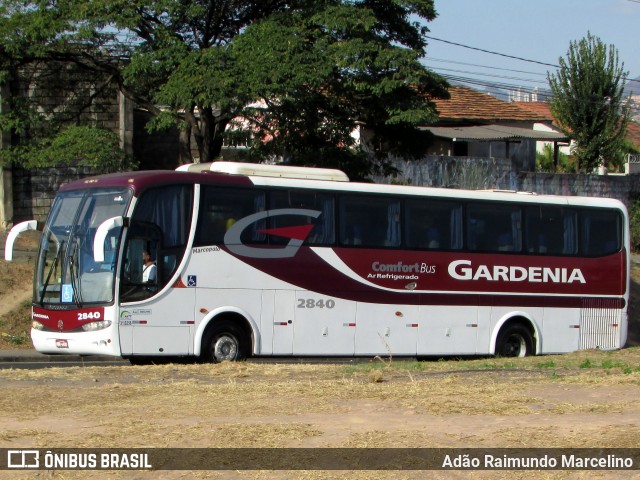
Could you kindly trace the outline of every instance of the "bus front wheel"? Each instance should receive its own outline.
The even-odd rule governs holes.
[[[203,345],[203,355],[205,359],[210,362],[217,363],[225,361],[236,361],[244,359],[246,355],[242,341],[242,334],[241,330],[231,323],[224,321],[213,326],[207,336],[207,338]]]
[[[534,341],[531,333],[528,328],[521,324],[512,324],[504,327],[500,332],[497,338],[495,354],[499,357],[524,357],[534,354]]]

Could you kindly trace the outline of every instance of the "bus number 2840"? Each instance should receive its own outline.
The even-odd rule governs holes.
[[[317,308],[324,308],[331,309],[335,307],[335,301],[332,299],[323,300],[325,299],[298,299],[298,303],[297,308],[304,308],[308,309]]]

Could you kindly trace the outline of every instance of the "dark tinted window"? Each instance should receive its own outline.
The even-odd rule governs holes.
[[[407,247],[417,249],[439,249],[446,250],[462,248],[462,206],[452,202],[442,202],[425,199],[408,200],[405,205],[405,238]]]
[[[290,209],[301,210],[309,210],[320,214],[316,217],[297,214],[273,216],[269,219],[271,228],[278,228],[297,227],[305,223],[313,224],[313,228],[306,239],[306,243],[319,245],[333,244],[335,240],[334,219],[334,196],[325,193],[303,190],[280,190],[270,192],[270,210]],[[275,235],[271,235],[269,240],[271,244],[286,243],[291,239],[284,237],[279,237]]]
[[[265,195],[261,191],[212,187],[202,187],[199,217],[194,244],[198,246],[219,244],[223,243],[226,231],[238,220],[255,213],[265,211]],[[266,227],[266,220],[260,220],[248,226],[243,232],[241,239],[243,243],[261,242],[265,240],[265,235],[257,231]]]
[[[619,212],[612,210],[590,210],[581,212],[581,253],[588,256],[598,256],[610,254],[620,250],[622,242],[622,219]]]
[[[531,206],[525,208],[525,229],[526,233],[525,248],[527,252],[537,254],[562,255],[572,255],[577,253],[577,214],[575,210],[565,208],[557,206]]]
[[[400,203],[399,199],[391,197],[343,196],[340,201],[340,244],[345,245],[350,245],[370,247],[381,247],[386,246],[393,247],[401,245]]]
[[[153,189],[144,193],[136,205],[127,237],[121,283],[121,297],[123,301],[139,301],[156,294],[167,284],[176,271],[183,257],[188,239],[191,223],[193,196],[193,185],[173,185]],[[148,254],[151,264],[147,264],[146,259]]]
[[[467,211],[467,245],[469,250],[476,251],[499,252],[521,252],[521,215],[519,206],[492,204],[480,204],[478,205],[469,205]]]

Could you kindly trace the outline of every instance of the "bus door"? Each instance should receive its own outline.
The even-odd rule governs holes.
[[[120,300],[119,327],[122,356],[139,355],[152,356],[193,354],[193,337],[195,333],[195,307],[196,279],[181,279],[178,270],[186,249],[191,216],[191,194],[188,186],[173,186],[150,189],[139,201],[127,232],[120,276]]]
[[[263,313],[266,317],[264,322],[271,324],[262,330],[264,331],[272,331],[272,353],[275,355],[292,355],[293,351],[294,335],[295,305],[295,292],[290,290],[276,290],[267,300],[265,297],[266,292],[263,292]],[[271,316],[266,312],[273,312]],[[263,337],[263,342],[267,339]]]

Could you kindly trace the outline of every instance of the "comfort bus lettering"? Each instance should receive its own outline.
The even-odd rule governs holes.
[[[425,273],[430,274],[435,273],[435,266],[417,262],[412,264],[406,264],[401,261],[394,263],[382,263],[378,261],[372,263],[371,269],[375,272],[409,273]]]
[[[498,265],[494,266],[480,265],[474,266],[470,260],[458,260],[450,263],[448,267],[448,272],[451,277],[457,280],[470,281],[475,281],[482,280],[500,282],[560,283],[581,283],[585,285],[586,281],[580,269],[540,267],[502,266]]]

